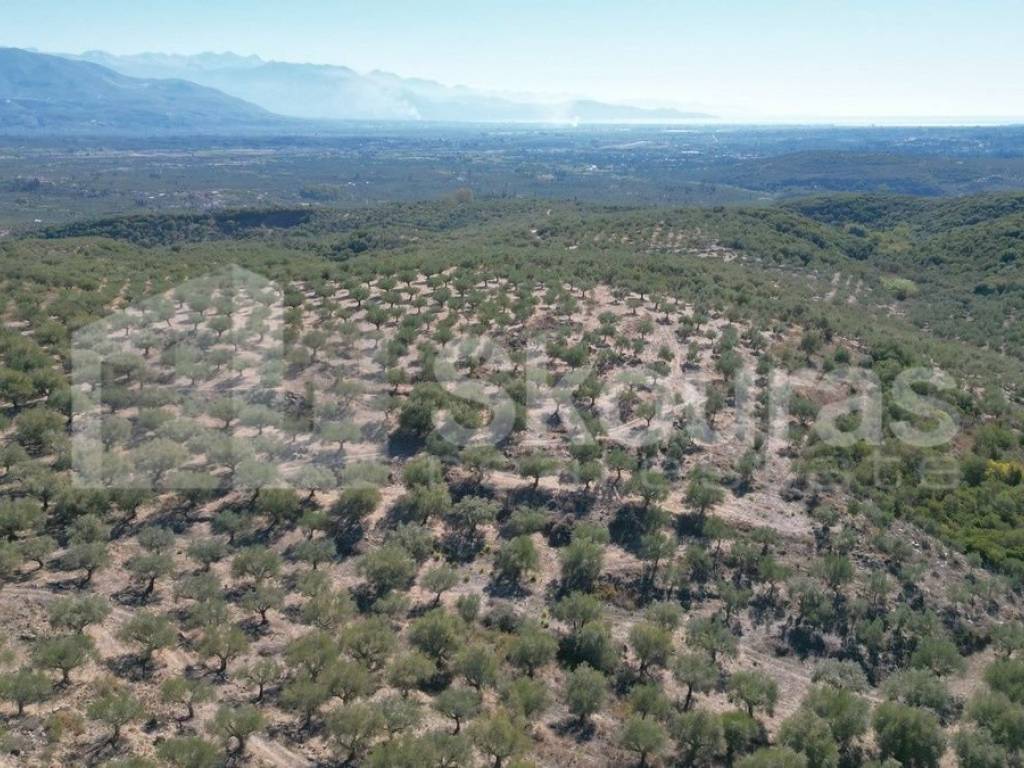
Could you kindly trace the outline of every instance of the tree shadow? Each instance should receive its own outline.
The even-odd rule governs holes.
[[[116,592],[111,595],[112,599],[119,604],[126,607],[142,608],[148,605],[158,597],[158,592],[156,589],[146,597],[144,589],[140,589],[136,586],[129,586]]]
[[[785,610],[784,606],[780,605],[777,596],[774,600],[764,593],[759,593],[752,598],[748,605],[749,613],[751,617],[752,621],[755,625],[767,625],[773,620],[779,620],[785,617]]]
[[[119,756],[129,754],[130,750],[122,738],[117,744],[110,741],[108,736],[98,741],[90,747],[86,747],[80,754],[83,761],[83,765],[91,767],[109,763]]]
[[[386,450],[388,458],[393,459],[410,459],[423,449],[425,442],[423,438],[401,431],[397,431],[388,435],[386,443]]]
[[[144,665],[141,658],[136,654],[129,653],[110,658],[106,662],[106,666],[117,676],[133,682],[144,682],[152,679],[154,672],[154,666],[152,659]]]
[[[261,619],[257,616],[253,616],[245,619],[238,623],[239,627],[248,638],[252,641],[256,641],[269,635],[272,631],[270,623],[263,623]]]
[[[547,534],[546,538],[549,546],[556,548],[565,547],[570,543],[573,529],[576,523],[576,515],[568,514],[552,522],[548,528]]]
[[[596,728],[593,722],[589,720],[582,722],[577,718],[571,717],[563,720],[552,723],[550,726],[553,732],[564,738],[571,738],[578,743],[583,743],[591,741],[596,736]]]
[[[350,593],[360,613],[368,613],[379,596],[375,590],[368,584],[364,583],[360,583],[350,588]]]
[[[555,498],[556,508],[560,511],[580,517],[588,517],[595,508],[597,501],[596,493],[581,490],[577,490],[568,493],[562,494]]]
[[[825,643],[820,633],[804,626],[795,626],[786,631],[785,640],[788,645],[798,656],[803,661],[812,655],[819,656],[824,654],[826,650]]]
[[[438,669],[432,677],[420,684],[420,690],[432,695],[442,692],[452,684],[453,676],[450,671]]]
[[[365,536],[365,529],[361,520],[339,525],[334,528],[332,535],[335,545],[337,557],[342,558],[350,556],[355,553],[358,544],[362,541]]]
[[[475,496],[488,499],[495,499],[497,495],[494,488],[483,483],[479,483],[471,478],[465,478],[450,484],[449,489],[453,502],[455,503],[468,496]]]
[[[45,588],[52,592],[62,593],[67,592],[72,592],[80,593],[89,590],[91,584],[84,584],[81,578],[73,578],[56,581],[46,583]]]
[[[545,488],[539,486],[534,489],[531,485],[510,490],[507,496],[509,505],[512,506],[526,505],[531,506],[547,506],[556,502],[556,497],[553,492]]]
[[[682,513],[676,516],[675,523],[676,531],[679,537],[688,537],[700,539],[704,539],[704,525],[707,519],[707,515],[703,515],[688,513]]]
[[[637,554],[642,538],[648,530],[647,511],[642,506],[631,504],[625,504],[616,511],[608,525],[608,529],[612,542],[633,554]]]
[[[440,541],[440,549],[445,558],[451,562],[464,564],[474,561],[483,549],[486,543],[485,536],[479,531],[471,532],[452,532],[445,535]]]
[[[500,599],[520,599],[532,595],[532,591],[528,590],[519,583],[508,579],[499,579],[493,576],[485,587],[484,592],[490,597]]]
[[[421,518],[416,513],[413,507],[411,495],[407,493],[399,497],[386,512],[382,521],[385,527],[395,527],[402,524],[421,523]]]

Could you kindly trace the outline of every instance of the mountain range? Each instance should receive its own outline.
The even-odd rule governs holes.
[[[98,133],[133,132],[143,130],[166,131],[232,131],[260,126],[265,127],[288,122],[262,108],[209,87],[179,79],[157,79],[129,77],[97,64],[11,48],[0,48],[0,130],[7,132],[46,132],[91,131]]]
[[[505,96],[460,86],[448,86],[429,80],[408,78],[377,70],[365,75],[343,66],[266,61],[256,56],[209,53],[188,56],[153,53],[119,56],[96,50],[68,58],[100,65],[125,76],[147,79],[178,79],[213,88],[279,115],[310,120],[440,121],[445,122],[670,122],[711,117],[705,114],[674,109],[650,109],[583,99],[553,100],[529,95]]]
[[[228,53],[188,56],[157,54],[118,56],[96,51],[78,55],[54,55],[16,48],[0,48],[0,131],[7,133],[88,132],[96,134],[154,132],[217,132],[278,131],[285,133],[327,132],[344,120],[464,122],[557,122],[566,123],[675,122],[711,116],[672,109],[649,109],[582,99],[553,101],[531,96],[510,97],[377,71],[361,74],[347,67],[277,62]]]

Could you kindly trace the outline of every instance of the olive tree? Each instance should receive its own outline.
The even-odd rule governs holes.
[[[603,706],[607,691],[607,682],[604,674],[586,664],[582,664],[570,674],[566,681],[565,694],[566,704],[570,712],[578,718],[581,724],[585,724],[591,715],[598,711]]]

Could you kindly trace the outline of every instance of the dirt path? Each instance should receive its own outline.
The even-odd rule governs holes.
[[[836,272],[833,276],[832,280],[830,282],[830,290],[825,294],[824,299],[825,302],[832,302],[835,298],[838,291],[841,278],[841,273]]]
[[[293,750],[275,741],[259,736],[254,736],[249,739],[248,750],[256,765],[269,766],[276,768],[310,768],[315,765],[312,761]]]
[[[863,289],[863,280],[859,279],[854,289],[847,298],[847,303],[851,305],[856,303],[858,297]]]

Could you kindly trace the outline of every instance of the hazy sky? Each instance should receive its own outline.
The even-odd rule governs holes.
[[[910,0],[674,1],[543,0],[440,2],[273,0],[0,0],[0,44],[62,52],[101,49],[116,53],[230,51],[289,61],[343,64],[361,71],[375,69],[495,90],[571,94],[638,103],[661,102],[704,107],[750,117],[1024,116],[1024,0]]]

